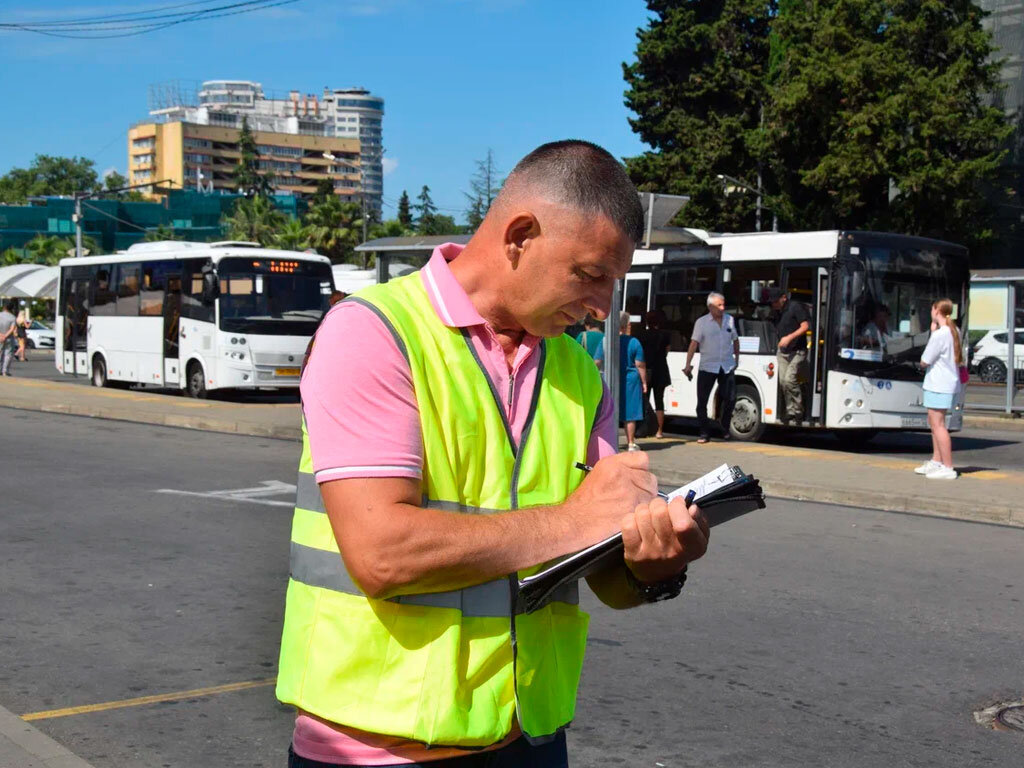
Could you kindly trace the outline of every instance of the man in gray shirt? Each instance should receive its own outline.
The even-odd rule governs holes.
[[[717,382],[720,402],[719,420],[723,439],[728,440],[730,436],[730,425],[735,399],[735,371],[739,357],[739,342],[734,318],[725,312],[725,300],[722,294],[713,291],[707,298],[708,314],[701,316],[695,323],[684,369],[685,376],[692,379],[692,357],[699,350],[701,356],[698,370],[697,391],[697,411],[700,433],[698,443],[707,443],[710,439],[710,422],[707,411],[708,402],[712,390]]]
[[[16,300],[9,300],[5,305],[3,311],[0,311],[0,375],[10,376],[10,366],[16,350],[16,314],[18,306]]]

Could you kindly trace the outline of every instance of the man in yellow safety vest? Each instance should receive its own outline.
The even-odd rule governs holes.
[[[590,357],[563,331],[589,313],[600,320],[609,314],[613,284],[627,273],[644,224],[638,196],[620,163],[598,146],[577,140],[540,146],[517,164],[468,245],[440,244],[423,270],[356,293],[331,310],[319,328],[302,380],[304,439],[291,537],[291,558],[277,696],[298,710],[288,762],[291,768],[343,765],[566,766],[564,730],[573,717],[589,617],[579,609],[576,583],[561,588],[529,614],[516,609],[517,576],[622,530],[626,562],[588,578],[589,587],[610,607],[624,608],[679,595],[687,563],[705,554],[708,526],[696,506],[661,501],[644,452],[618,454],[614,406]],[[595,467],[588,475],[576,466],[583,460]]]

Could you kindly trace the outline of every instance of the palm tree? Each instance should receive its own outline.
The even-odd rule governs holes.
[[[354,247],[360,242],[362,221],[360,217],[360,206],[355,203],[346,203],[333,196],[311,206],[306,214],[305,223],[308,234],[308,242],[321,254],[328,256],[333,263],[341,263],[346,261],[352,256]]]
[[[268,197],[259,194],[249,198],[239,198],[232,214],[223,218],[221,224],[227,231],[228,239],[256,242],[265,247],[271,246],[277,233],[285,224],[285,216],[276,209]]]
[[[176,235],[173,228],[161,224],[154,230],[148,230],[143,239],[144,242],[151,242],[177,240],[184,239],[180,236]]]
[[[39,234],[25,245],[25,257],[21,259],[19,263],[32,263],[48,265],[56,265],[62,259],[74,255],[75,245],[73,239]],[[87,235],[83,235],[82,241],[83,255],[96,254],[102,253],[102,249],[95,239]]]
[[[295,250],[299,251],[310,247],[310,238],[308,229],[298,218],[289,218],[284,224],[274,237],[274,247],[285,250]]]

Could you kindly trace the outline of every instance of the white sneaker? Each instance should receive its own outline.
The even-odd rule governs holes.
[[[641,450],[640,446],[636,443],[635,442],[633,443],[629,443],[626,449],[630,452],[636,451],[640,451]]]
[[[921,475],[925,475],[934,470],[943,466],[941,463],[930,459],[914,469],[914,472]]]
[[[952,468],[941,465],[939,467],[930,471],[926,475],[926,479],[933,479],[950,480],[958,478],[958,473]]]

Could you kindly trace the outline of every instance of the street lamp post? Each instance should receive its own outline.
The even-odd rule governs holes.
[[[762,199],[765,194],[763,190],[759,187],[752,186],[734,177],[721,173],[716,175],[716,178],[724,183],[727,182],[735,186],[746,190],[752,192],[756,195],[756,216],[755,225],[756,231],[761,232],[761,223]],[[773,219],[772,228],[772,232],[778,232],[778,217],[773,207],[771,210]],[[727,185],[724,186],[727,195],[729,190]]]
[[[171,185],[175,182],[169,178],[154,182],[150,182],[94,192],[79,191],[73,192],[74,204],[74,212],[72,218],[75,225],[75,257],[79,259],[82,255],[83,222],[82,211],[82,201],[98,197],[107,194],[114,194],[125,191],[146,187],[152,187],[159,184],[166,183]]]

